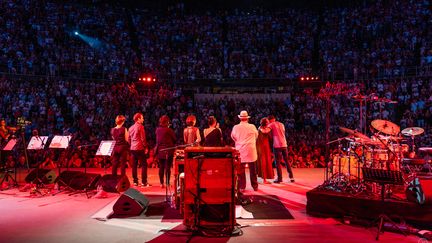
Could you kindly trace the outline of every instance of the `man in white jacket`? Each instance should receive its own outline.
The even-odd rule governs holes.
[[[243,191],[246,186],[246,182],[245,167],[248,162],[249,168],[251,185],[256,192],[258,190],[258,186],[256,170],[255,161],[256,163],[257,157],[256,140],[258,136],[258,131],[254,124],[247,123],[250,117],[246,111],[241,111],[238,116],[240,119],[240,123],[234,126],[231,133],[231,137],[235,143],[235,147],[240,153],[241,164],[239,174],[238,188],[239,192]]]

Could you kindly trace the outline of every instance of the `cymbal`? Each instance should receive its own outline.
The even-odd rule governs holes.
[[[432,147],[421,147],[417,150],[428,153],[432,153]]]
[[[416,136],[422,134],[424,131],[424,129],[419,127],[408,127],[410,128],[406,128],[401,131],[402,134],[406,136]]]
[[[384,145],[382,142],[378,141],[371,140],[365,143],[365,144],[370,146],[374,146],[383,147]]]
[[[403,140],[403,137],[399,136],[383,135],[379,134],[378,136],[380,139],[388,141],[389,140],[397,141],[398,140]]]
[[[385,120],[375,120],[371,122],[372,127],[373,127],[377,130],[388,135],[393,135],[393,136],[397,135],[400,131],[400,127],[393,123],[389,121]]]
[[[381,102],[387,103],[396,104],[399,102],[392,100],[391,100],[387,98],[379,98],[378,101]]]
[[[339,129],[343,132],[347,133],[361,139],[365,141],[369,141],[370,139],[370,138],[362,133],[357,131],[358,130],[354,130],[344,127],[339,127]]]

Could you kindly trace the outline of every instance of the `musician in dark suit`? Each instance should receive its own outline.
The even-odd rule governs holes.
[[[159,161],[159,176],[161,187],[165,187],[164,178],[164,173],[166,176],[166,181],[169,186],[170,180],[170,172],[173,161],[174,149],[163,150],[169,148],[173,148],[175,144],[177,139],[175,134],[173,130],[169,127],[170,119],[167,115],[163,115],[159,120],[159,126],[156,130],[156,142],[155,155]]]

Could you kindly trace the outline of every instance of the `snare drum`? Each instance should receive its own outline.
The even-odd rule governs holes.
[[[409,148],[408,144],[399,144],[401,145],[396,144],[391,146],[390,147],[390,148],[393,152],[398,153],[402,152],[403,153],[407,153],[409,152]]]
[[[373,161],[371,162],[378,161],[384,161],[388,160],[388,151],[384,149],[370,149],[365,151],[365,156],[367,161]]]

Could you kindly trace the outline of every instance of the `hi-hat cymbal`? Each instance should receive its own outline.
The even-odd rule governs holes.
[[[387,98],[379,98],[375,101],[380,102],[393,104],[397,104],[399,102],[391,100]]]
[[[357,94],[359,95],[356,95],[352,96],[353,99],[358,100],[365,100],[369,97],[368,96]]]
[[[419,127],[408,127],[410,128],[406,128],[401,131],[402,134],[406,136],[416,136],[422,134],[424,131],[424,129]]]
[[[373,121],[372,121],[371,125],[377,130],[388,135],[393,135],[393,136],[397,135],[400,131],[400,127],[393,123],[389,121],[385,120],[375,120]]]
[[[361,139],[361,140],[365,141],[369,141],[370,139],[370,138],[362,133],[357,131],[358,130],[354,130],[344,127],[339,127],[339,129],[343,132],[347,133]]]
[[[401,140],[404,138],[400,136],[383,135],[380,134],[379,133],[378,137],[383,140],[390,141],[396,141]]]

